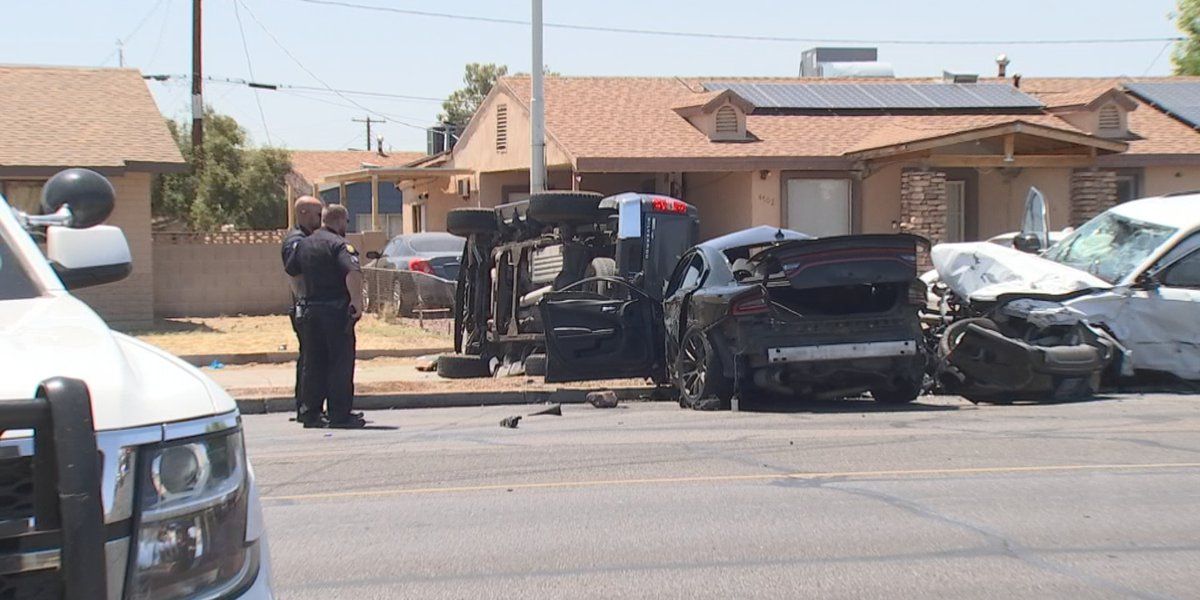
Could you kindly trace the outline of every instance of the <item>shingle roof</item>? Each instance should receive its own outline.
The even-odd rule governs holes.
[[[392,152],[382,155],[372,151],[356,151],[292,150],[291,154],[292,170],[297,173],[307,182],[313,182],[330,175],[355,171],[372,166],[383,167],[395,167],[402,166],[425,157],[425,153],[408,151]]]
[[[0,167],[56,167],[131,168],[145,170],[176,170],[184,161],[140,73],[131,69],[10,66],[0,66]]]
[[[1083,133],[1063,119],[1051,114],[943,114],[901,115],[873,114],[847,115],[796,114],[780,115],[751,114],[747,118],[747,131],[758,140],[753,143],[714,142],[678,114],[674,109],[706,103],[714,95],[700,87],[702,81],[803,81],[809,83],[822,80],[790,78],[741,78],[719,77],[691,78],[644,77],[547,77],[545,83],[547,133],[573,158],[658,158],[841,157],[849,152],[1016,121],[1021,121],[1074,133]],[[1136,139],[1129,140],[1129,154],[1200,154],[1200,133],[1138,100],[1140,106],[1129,114],[1129,126]],[[1020,88],[1052,108],[1085,104],[1122,83],[1122,78],[1023,78]],[[501,79],[501,86],[528,107],[530,88],[529,77],[512,76]],[[854,80],[861,83],[932,81],[932,79]]]

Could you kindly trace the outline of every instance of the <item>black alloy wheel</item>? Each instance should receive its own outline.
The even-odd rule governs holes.
[[[690,328],[681,342],[676,361],[676,384],[679,389],[681,405],[700,410],[728,409],[734,392],[732,383],[725,375],[719,359],[704,331],[699,328]]]

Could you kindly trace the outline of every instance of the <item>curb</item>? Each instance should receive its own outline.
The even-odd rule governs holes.
[[[564,404],[585,404],[587,394],[597,389],[560,389],[553,390],[504,391],[500,392],[451,392],[360,395],[354,398],[354,410],[441,408],[555,403]],[[241,414],[262,414],[295,411],[295,401],[293,397],[272,396],[263,398],[247,398],[235,399]],[[653,388],[617,388],[612,390],[620,400],[632,400],[649,399]]]
[[[272,352],[221,354],[201,354],[179,355],[180,360],[197,367],[206,366],[215,361],[228,365],[238,365],[254,363],[279,363],[294,362],[298,357],[298,353],[293,351],[286,352]],[[366,360],[383,357],[392,358],[411,358],[434,354],[451,353],[454,349],[447,347],[431,347],[427,348],[399,349],[377,349],[357,350],[356,355],[356,360]]]

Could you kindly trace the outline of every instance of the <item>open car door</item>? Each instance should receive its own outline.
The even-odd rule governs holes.
[[[545,334],[547,357],[546,381],[551,383],[650,376],[661,360],[663,342],[661,308],[658,302],[626,281],[608,277],[595,277],[576,282],[561,290],[547,293],[539,303]],[[608,294],[584,290],[585,285],[601,281],[607,284]]]
[[[1027,195],[1024,207],[1020,236],[1035,236],[1039,245],[1037,250],[1044,250],[1050,246],[1047,208],[1045,198],[1038,188],[1032,186]]]

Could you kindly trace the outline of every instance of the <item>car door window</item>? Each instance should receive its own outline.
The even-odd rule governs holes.
[[[701,279],[704,269],[704,265],[702,257],[698,254],[693,254],[689,258],[685,258],[681,266],[672,277],[671,281],[666,290],[665,296],[670,297],[680,290],[687,290],[696,287]]]
[[[1193,251],[1192,253],[1168,268],[1162,279],[1163,286],[1174,287],[1200,289],[1200,251]]]

